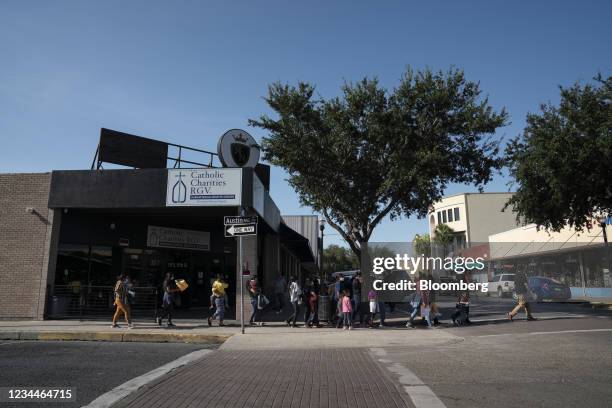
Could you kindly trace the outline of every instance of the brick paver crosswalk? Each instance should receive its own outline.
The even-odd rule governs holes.
[[[182,368],[151,384],[144,387],[120,402],[115,406],[129,408],[170,407],[180,408],[193,407],[277,407],[281,408],[330,407],[364,408],[369,407],[411,407],[409,399],[374,360],[366,349],[327,349],[323,350],[244,350],[234,351],[218,350],[198,362]]]

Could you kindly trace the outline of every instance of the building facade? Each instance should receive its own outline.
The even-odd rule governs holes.
[[[228,283],[230,313],[235,312],[240,300],[240,287],[250,277],[256,277],[266,292],[270,290],[277,274],[304,276],[317,273],[310,244],[307,238],[287,226],[269,193],[269,178],[258,168],[201,166],[188,168],[167,168],[95,169],[26,174],[0,174],[0,288],[11,295],[0,297],[0,319],[42,319],[48,317],[107,316],[112,307],[114,281],[120,273],[128,274],[138,287],[134,311],[150,317],[161,299],[160,286],[167,272],[187,281],[189,288],[181,293],[180,308],[187,313],[209,307],[212,280],[218,275],[224,276]],[[258,217],[256,234],[242,237],[242,259],[238,250],[238,238],[229,234],[223,217],[241,215],[241,209],[244,215]],[[251,308],[245,290],[246,309]]]
[[[612,275],[610,271],[610,248],[604,245],[603,232],[600,226],[579,231],[568,226],[557,232],[550,232],[537,228],[535,224],[530,224],[489,236],[490,264],[489,273],[490,277],[503,273],[512,273],[523,272],[530,277],[541,277],[551,279],[570,287],[572,298],[612,298]]]
[[[508,230],[517,226],[515,214],[511,211],[503,211],[504,206],[513,193],[463,193],[445,197],[433,205],[428,215],[429,234],[433,238],[437,225],[446,224],[454,230],[454,238],[453,247],[458,248],[467,247],[488,242],[489,235]]]

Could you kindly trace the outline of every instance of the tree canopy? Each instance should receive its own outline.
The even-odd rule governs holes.
[[[451,227],[446,224],[438,224],[434,231],[433,242],[441,247],[445,248],[453,242],[454,235],[455,231]]]
[[[330,274],[334,272],[340,271],[353,270],[358,268],[359,263],[355,256],[350,249],[333,244],[326,247],[323,251],[323,270],[326,274]]]
[[[429,234],[425,234],[421,235],[420,234],[416,234],[412,241],[413,245],[414,255],[417,256],[423,255],[427,257],[431,256],[431,242]]]
[[[588,225],[593,217],[610,214],[612,209],[612,76],[605,79],[598,75],[593,84],[576,84],[569,88],[560,88],[561,99],[559,106],[543,104],[539,113],[529,114],[524,132],[510,142],[506,150],[506,156],[511,173],[518,185],[517,193],[507,203],[517,214],[517,219],[555,231],[559,230],[569,224],[579,231]]]
[[[302,203],[322,214],[326,220],[346,241],[356,255],[360,257],[360,243],[369,241],[376,226],[388,215],[392,218],[414,214],[425,216],[430,205],[441,198],[449,182],[472,184],[480,188],[491,179],[493,172],[501,167],[502,161],[498,154],[498,141],[491,137],[499,127],[506,124],[507,114],[503,108],[497,113],[482,94],[478,83],[467,80],[461,70],[451,69],[447,72],[415,71],[408,69],[401,79],[398,86],[390,91],[380,86],[378,80],[366,78],[356,83],[344,83],[339,96],[327,99],[315,95],[315,86],[301,81],[295,86],[278,83],[270,85],[265,100],[274,112],[274,118],[264,115],[258,119],[249,121],[249,125],[267,130],[268,134],[261,142],[265,160],[284,169],[289,173],[289,182],[297,192]]]

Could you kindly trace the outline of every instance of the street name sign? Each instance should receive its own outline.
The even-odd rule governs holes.
[[[251,223],[249,224],[238,224],[226,225],[224,226],[225,232],[225,237],[235,237],[253,235],[257,235],[257,223]]]
[[[250,224],[257,224],[258,222],[258,217],[256,216],[224,216],[224,225]]]

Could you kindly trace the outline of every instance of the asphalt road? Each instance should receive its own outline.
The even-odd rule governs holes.
[[[202,345],[167,343],[124,343],[102,342],[52,342],[32,341],[12,342],[0,342],[0,387],[67,387],[76,388],[77,401],[73,403],[27,403],[23,402],[12,404],[0,403],[1,407],[35,407],[40,408],[45,406],[62,407],[79,407],[88,403],[100,395],[125,382],[193,351],[204,348]]]
[[[413,347],[385,347],[377,357],[383,366],[389,367],[393,364],[409,372],[430,389],[445,407],[608,407],[612,397],[612,318],[609,311],[595,311],[578,305],[564,304],[535,304],[533,314],[540,319],[531,323],[523,319],[515,321],[488,321],[487,317],[498,317],[512,305],[512,300],[506,302],[487,299],[475,303],[473,320],[482,320],[470,326],[439,329],[458,337],[446,344],[424,345]],[[391,373],[399,383],[400,374]]]

